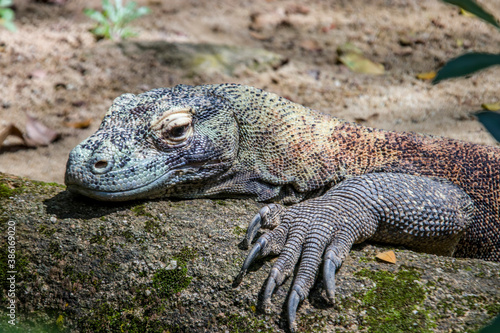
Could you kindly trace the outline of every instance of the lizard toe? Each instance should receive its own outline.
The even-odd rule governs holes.
[[[234,282],[233,286],[237,286],[240,284],[248,269],[256,259],[264,257],[271,254],[275,255],[280,253],[284,245],[287,233],[287,225],[284,224],[279,226],[273,230],[261,236],[256,242],[254,246],[246,258],[239,273]]]
[[[271,230],[277,227],[281,222],[281,215],[287,210],[284,206],[277,204],[270,204],[263,207],[254,217],[250,223],[245,237],[243,241],[243,247],[248,248],[260,228],[269,229]]]

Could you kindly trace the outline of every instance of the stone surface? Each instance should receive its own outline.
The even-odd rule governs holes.
[[[0,323],[0,331],[27,332],[53,331],[76,332],[162,332],[268,332],[283,331],[282,305],[286,297],[290,279],[274,294],[271,311],[267,314],[260,311],[259,294],[272,264],[272,259],[263,260],[254,265],[239,287],[233,288],[232,283],[248,251],[240,248],[246,226],[261,205],[249,200],[220,200],[152,201],[121,203],[102,203],[71,195],[61,185],[42,183],[0,174],[0,273],[2,281],[2,304],[7,301],[6,265],[8,221],[14,221],[16,228],[16,327],[10,327],[4,319]],[[299,332],[353,331],[357,330],[380,331],[382,322],[395,331],[433,332],[474,330],[488,323],[500,311],[500,263],[469,259],[459,259],[418,253],[400,248],[370,244],[354,248],[337,275],[336,304],[329,304],[318,282],[307,300],[299,307],[298,318]],[[397,260],[395,265],[378,262],[374,255],[389,249],[395,249]],[[0,315],[6,319],[5,307],[1,307]]]

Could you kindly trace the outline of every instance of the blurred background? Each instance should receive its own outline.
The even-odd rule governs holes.
[[[443,81],[434,86],[430,83],[436,71],[452,58],[470,52],[499,53],[500,33],[494,26],[459,8],[436,0],[388,0],[310,1],[264,0],[257,1],[229,0],[200,1],[186,0],[121,2],[94,0],[0,1],[0,163],[0,171],[44,181],[63,183],[66,159],[70,150],[95,131],[114,98],[124,93],[140,93],[150,89],[181,84],[202,84],[232,82],[255,86],[275,93],[321,112],[369,126],[401,131],[413,131],[451,137],[483,144],[497,144],[493,138],[471,114],[485,105],[493,108],[500,99],[500,67],[493,67],[467,77]],[[496,17],[500,17],[500,1],[481,1],[483,7]]]

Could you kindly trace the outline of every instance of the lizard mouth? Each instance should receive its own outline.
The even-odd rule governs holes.
[[[125,190],[120,190],[108,191],[89,188],[77,182],[67,182],[67,188],[70,192],[80,194],[95,199],[103,201],[125,201],[153,197],[159,190],[164,181],[170,178],[175,174],[177,170],[172,170],[146,184]]]
[[[184,175],[191,174],[198,174],[202,171],[210,178],[219,172],[216,171],[221,169],[221,163],[201,164],[196,163],[192,165],[179,165],[160,176],[147,183],[126,189],[106,190],[94,189],[83,185],[81,181],[67,176],[66,184],[67,188],[70,192],[86,196],[96,200],[107,201],[125,201],[150,198],[155,198],[160,196],[172,187],[190,180]]]

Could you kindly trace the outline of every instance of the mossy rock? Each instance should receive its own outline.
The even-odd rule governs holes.
[[[104,203],[69,194],[62,185],[35,182],[0,173],[0,188],[6,193],[0,199],[0,231],[6,236],[9,222],[16,225],[16,326],[0,321],[0,332],[225,332],[283,332],[287,324],[282,310],[292,278],[276,290],[269,313],[262,313],[258,295],[272,265],[273,260],[262,260],[253,265],[240,286],[234,288],[232,284],[248,251],[238,247],[244,236],[244,228],[262,205],[249,200],[196,200],[174,201],[162,200],[121,203]],[[478,260],[443,257],[396,249],[398,261],[395,266],[374,261],[375,254],[386,249],[379,246],[367,245],[353,250],[336,276],[337,291],[335,305],[326,300],[319,281],[298,309],[297,320],[299,332],[347,332],[359,330],[370,332],[413,330],[412,321],[428,332],[457,331],[474,331],[492,320],[499,310],[500,294],[500,264]],[[7,269],[6,238],[1,237],[0,245],[0,277],[5,282]],[[9,283],[2,283],[2,302],[8,301]],[[8,313],[2,306],[0,314],[4,319]]]

